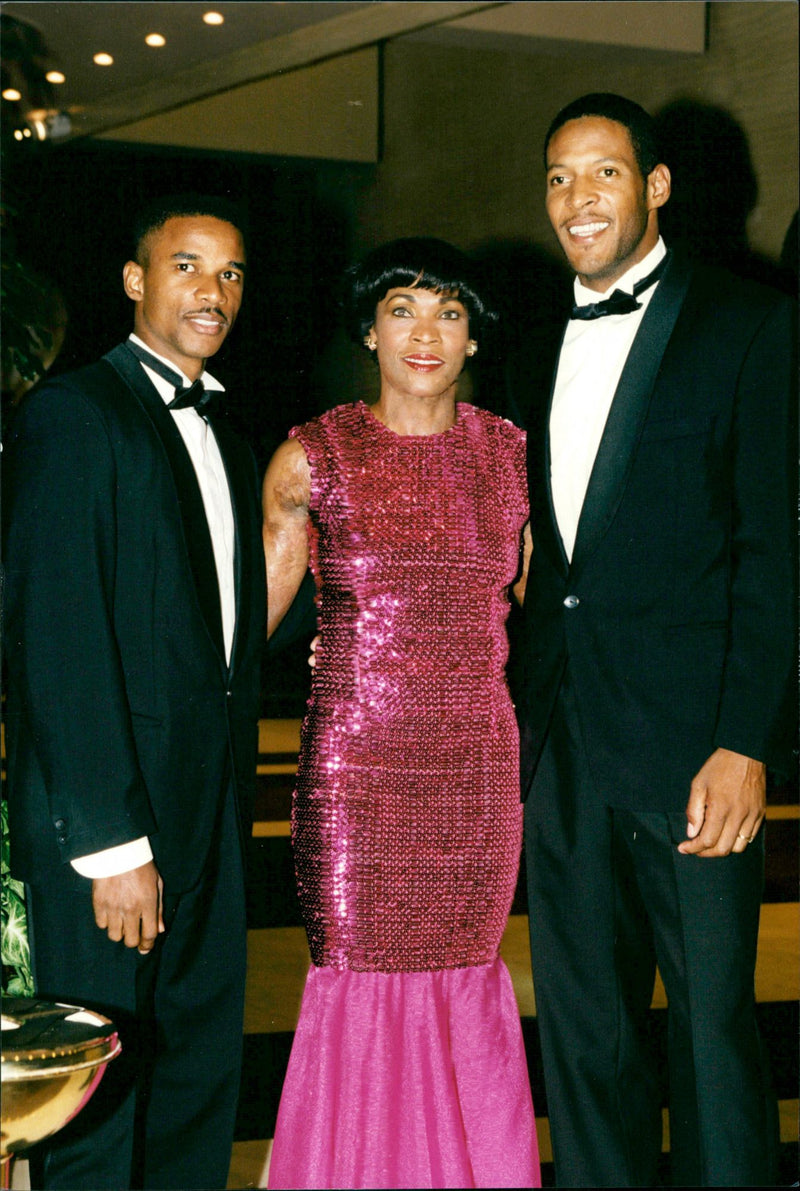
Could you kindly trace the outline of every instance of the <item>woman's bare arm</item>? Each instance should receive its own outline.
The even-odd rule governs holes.
[[[268,636],[272,635],[294,600],[308,566],[309,556],[307,528],[310,493],[310,471],[307,458],[302,446],[296,439],[289,439],[277,449],[266,471],[262,492],[263,516],[263,534],[268,586]]]

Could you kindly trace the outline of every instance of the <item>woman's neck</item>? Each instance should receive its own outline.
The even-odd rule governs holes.
[[[455,392],[435,399],[407,397],[397,397],[382,393],[376,403],[369,408],[375,418],[398,435],[423,436],[441,433],[453,426],[456,420]]]

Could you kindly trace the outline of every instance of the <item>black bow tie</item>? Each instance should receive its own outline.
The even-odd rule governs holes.
[[[193,407],[202,413],[213,399],[213,393],[206,390],[201,380],[196,380],[190,386],[185,386],[179,373],[162,362],[159,358],[129,339],[126,344],[129,350],[143,363],[175,388],[175,396],[166,407],[171,410],[178,410]]]
[[[651,273],[634,285],[632,295],[616,288],[608,298],[595,303],[573,306],[570,319],[588,321],[614,314],[626,314],[642,308],[640,303],[636,301],[637,297],[655,284],[661,276],[669,259],[668,252]]]
[[[202,382],[199,378],[189,386],[176,387],[175,399],[168,403],[168,410],[179,410],[187,408],[195,408],[201,413],[207,406],[211,399],[211,394],[206,391]]]

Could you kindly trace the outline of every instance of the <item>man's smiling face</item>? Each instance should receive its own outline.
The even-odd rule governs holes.
[[[570,264],[585,286],[603,293],[635,263],[645,257],[658,241],[657,210],[669,197],[669,170],[658,164],[646,180],[642,176],[627,128],[622,124],[604,117],[587,116],[567,122],[554,133],[547,148],[547,182],[546,207],[550,221]]]
[[[171,217],[146,237],[142,262],[127,262],[123,274],[126,293],[136,302],[135,331],[147,346],[173,362],[192,380],[202,373],[203,361],[217,352],[233,325],[241,305],[245,264],[244,247],[241,233],[231,224],[210,215]]]

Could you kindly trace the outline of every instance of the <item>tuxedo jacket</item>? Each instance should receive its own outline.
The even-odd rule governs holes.
[[[554,513],[550,476],[549,403],[544,402],[529,427],[528,446],[533,551],[524,606],[512,652],[511,682],[520,722],[523,798],[527,795],[566,667],[573,688],[587,760],[597,793],[607,804],[646,810],[684,810],[692,777],[717,746],[777,765],[786,765],[795,646],[793,475],[796,445],[793,424],[797,378],[793,349],[796,307],[780,293],[672,258],[648,306],[620,378],[588,486],[571,563],[565,555]]]
[[[234,515],[236,624],[230,664],[225,660],[217,576],[209,530],[194,468],[171,414],[131,352],[122,344],[93,365],[49,382],[30,395],[15,417],[5,465],[5,645],[8,671],[7,732],[9,804],[13,871],[23,880],[43,883],[55,865],[148,835],[156,863],[171,893],[189,889],[203,870],[226,789],[233,782],[244,840],[249,835],[256,760],[261,650],[265,639],[266,594],[257,475],[251,451],[225,428],[212,421],[228,477]]]

